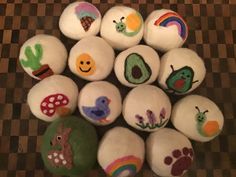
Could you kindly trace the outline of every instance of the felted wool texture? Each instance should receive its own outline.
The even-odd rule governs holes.
[[[184,166],[189,168],[192,162],[193,158],[193,152],[191,143],[188,139],[187,137],[173,129],[165,128],[164,128],[150,134],[146,141],[146,158],[149,165],[152,170],[158,175],[167,177],[182,176],[187,170]],[[164,162],[168,156],[172,159],[172,163],[168,165]],[[192,152],[192,156],[191,156],[189,151],[189,153],[185,155],[183,151],[185,151],[184,148],[187,149]],[[177,158],[176,151],[179,151],[180,153]],[[188,165],[185,163],[190,162]]]
[[[68,115],[74,112],[75,108],[76,110],[78,95],[78,88],[77,86],[72,79],[69,78],[61,75],[54,75],[49,77],[48,77],[38,83],[31,88],[28,94],[27,99],[28,104],[32,113],[38,118],[48,122],[54,121],[56,119],[62,116]],[[55,111],[52,115],[48,115],[50,112],[50,110]],[[47,112],[42,112],[47,108]],[[48,96],[48,100],[44,100],[47,98]],[[61,97],[63,94],[63,98]],[[49,98],[52,97],[51,99]],[[40,108],[42,107],[43,109]]]
[[[98,140],[95,128],[91,124],[79,117],[73,116],[68,116],[59,119],[51,123],[47,128],[44,134],[43,139],[41,145],[41,156],[43,160],[45,167],[52,173],[57,175],[74,176],[84,176],[91,170],[94,165],[96,161],[97,152],[98,146]]]
[[[191,139],[202,142],[206,142],[211,140],[217,136],[221,131],[223,127],[224,122],[224,118],[222,113],[218,107],[214,102],[207,98],[199,95],[190,95],[188,96],[183,98],[174,105],[171,120],[176,129],[177,129]]]
[[[23,69],[32,77],[38,80],[40,80],[53,74],[58,74],[62,73],[66,66],[67,58],[68,55],[65,47],[60,40],[55,37],[50,35],[40,34],[35,36],[34,36],[26,41],[21,47],[19,57],[20,63]],[[38,72],[38,76],[37,76],[33,74],[34,72]]]
[[[75,2],[68,5],[64,10],[60,17],[59,22],[59,27],[62,33],[66,36],[72,39],[78,40],[85,37],[95,35],[99,32],[100,28],[101,20],[101,15],[99,11],[95,6],[90,3],[81,1],[82,2]]]
[[[78,105],[80,112],[87,120],[96,125],[106,125],[110,124],[115,121],[118,116],[120,115],[122,108],[122,101],[120,93],[117,87],[110,83],[105,81],[96,81],[94,82],[88,83],[80,92],[78,101]]]
[[[120,50],[126,49],[139,43],[143,36],[143,32],[144,28],[142,15],[134,9],[129,7],[121,6],[116,6],[111,8],[105,13],[105,14],[102,20],[100,33],[103,38],[114,48]],[[124,19],[121,18],[123,17]]]
[[[141,84],[149,84],[155,81],[157,78],[159,71],[160,65],[160,61],[159,56],[156,52],[155,50],[148,46],[144,45],[138,45],[133,47],[132,47],[120,53],[116,58],[115,62],[114,69],[116,76],[121,83],[126,86],[130,87],[134,87]],[[139,78],[135,78],[132,73],[135,68],[135,67],[140,69],[141,74]],[[141,82],[133,82],[135,81],[141,77],[145,78],[139,81]],[[131,75],[132,76],[131,80],[127,79],[127,75]],[[130,70],[129,68],[134,68]],[[137,59],[135,58],[140,57]]]
[[[145,22],[144,29],[144,39],[146,43],[154,48],[163,52],[165,52],[171,49],[181,47],[184,43],[188,35],[188,28],[185,21],[175,12],[171,10],[163,9],[159,10],[156,10],[151,13],[147,18]],[[185,34],[185,38],[182,38],[180,34],[181,32]],[[157,22],[158,24],[155,23]]]
[[[136,167],[136,171],[134,174],[130,174],[128,170],[130,170],[129,169],[122,171],[121,169],[118,176],[123,177],[133,176],[141,169],[144,159],[145,148],[144,141],[138,135],[126,128],[120,127],[115,127],[106,132],[99,144],[98,153],[97,159],[99,164],[109,176],[114,176],[115,171],[118,171],[123,167],[134,164]],[[112,168],[106,168],[110,166]],[[119,161],[120,163],[122,165],[119,165]]]
[[[104,79],[109,75],[113,68],[114,60],[115,56],[114,51],[110,45],[103,39],[99,37],[91,36],[82,39],[73,46],[70,52],[69,58],[68,63],[69,61],[69,67],[72,72],[81,78],[91,81],[95,81]],[[89,64],[86,62],[90,62]],[[83,62],[83,64],[80,63]],[[85,71],[87,72],[82,72]]]
[[[170,117],[171,111],[171,103],[168,97],[162,90],[155,86],[149,85],[141,85],[131,90],[125,98],[123,104],[123,111],[122,109],[123,116],[126,122],[131,126],[139,130],[145,131],[149,132],[156,131],[165,126],[168,122]]]
[[[197,53],[192,50],[185,48],[177,48],[171,50],[162,56],[161,60],[159,76],[158,77],[158,81],[161,87],[167,91],[171,93],[182,95],[190,92],[197,88],[202,82],[204,80],[206,73],[206,69],[203,60],[199,57]],[[173,66],[174,72],[172,69]],[[170,84],[166,83],[170,82]]]

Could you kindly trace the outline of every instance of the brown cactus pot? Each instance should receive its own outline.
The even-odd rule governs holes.
[[[43,64],[45,65],[42,65],[39,69],[32,72],[32,74],[42,80],[43,79],[54,74],[54,73],[51,68],[50,68],[48,64]]]

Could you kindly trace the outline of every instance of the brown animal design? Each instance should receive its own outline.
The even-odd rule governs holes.
[[[60,150],[50,150],[47,157],[52,166],[57,167],[66,167],[67,169],[71,169],[73,165],[73,159],[71,146],[69,143],[69,137],[72,130],[70,129],[72,128],[64,128],[62,124],[58,127],[57,132],[54,137],[51,141],[50,143],[52,147],[52,148],[56,148]]]

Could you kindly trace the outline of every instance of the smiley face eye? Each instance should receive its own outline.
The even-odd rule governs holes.
[[[61,136],[57,136],[57,140],[59,141],[63,138]]]
[[[191,76],[189,75],[185,76],[189,78]]]
[[[180,74],[185,75],[185,73],[183,72]]]
[[[90,63],[90,61],[87,61],[86,64],[89,65]]]
[[[83,65],[84,62],[83,61],[79,61],[81,62],[79,63]]]

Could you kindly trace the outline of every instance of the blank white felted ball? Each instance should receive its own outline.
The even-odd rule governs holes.
[[[55,75],[48,77],[38,83],[31,88],[29,92],[27,97],[27,101],[31,111],[36,117],[45,121],[53,121],[59,117],[63,117],[72,113],[73,113],[76,108],[77,104],[78,92],[78,88],[74,81],[67,77],[60,75]]]
[[[102,20],[101,27],[101,35],[110,45],[116,49],[121,50],[125,49],[138,44],[142,38],[143,36],[143,30],[144,28],[142,15],[134,9],[129,7],[121,6],[116,6],[109,9],[104,16]]]
[[[136,134],[126,128],[120,127],[116,127],[106,132],[100,143],[98,150],[98,157],[97,157],[99,165],[103,168],[107,175],[114,177],[127,177],[134,176],[142,167],[144,159],[145,147],[143,140]]]
[[[165,52],[171,49],[181,47],[187,38],[188,36],[188,27],[186,23],[180,15],[175,12],[171,10],[163,9],[159,10],[156,10],[151,13],[147,18],[145,22],[144,29],[144,39],[147,44],[158,50]]]
[[[179,94],[179,95],[188,93],[192,91],[198,87],[201,84],[205,77],[206,71],[203,60],[197,55],[197,53],[189,49],[185,48],[177,48],[171,50],[162,56],[161,61],[160,70],[159,74],[158,81],[162,88],[171,93],[175,94]]]
[[[224,122],[223,114],[214,102],[207,98],[199,95],[190,95],[186,97],[185,97],[179,101],[174,105],[171,120],[176,129],[177,129],[191,139],[202,142],[206,142],[211,140],[217,136],[221,132]]]
[[[105,78],[109,75],[112,70],[115,56],[114,51],[110,45],[103,39],[99,37],[91,36],[89,37],[84,38],[75,44],[71,50],[69,56],[69,67],[72,72],[78,76],[86,80],[93,81],[101,80]]]
[[[150,134],[146,142],[146,155],[147,161],[151,169],[159,176],[172,177],[182,176],[190,167],[192,163],[194,154],[191,143],[188,139],[188,138],[179,132],[175,130],[167,128],[164,128]]]
[[[81,1],[83,2],[75,2],[68,5],[64,10],[59,20],[59,27],[62,33],[66,36],[73,39],[78,40],[84,37],[95,35],[99,32],[100,28],[101,20],[101,15],[97,8],[93,5],[91,3],[85,2]]]
[[[27,40],[23,45],[20,50],[20,54],[19,57],[20,63],[24,70],[32,77],[36,79],[41,80],[45,78],[54,74],[58,74],[62,73],[66,66],[67,58],[67,53],[66,49],[60,40],[53,36],[43,34],[39,34]]]
[[[137,87],[136,87],[130,91],[124,100],[123,104],[123,108],[122,112],[125,120],[129,125],[139,130],[146,131],[150,132],[158,130],[166,125],[169,120],[171,112],[171,105],[170,101],[168,97],[162,90],[157,87],[150,85],[141,85]]]
[[[116,118],[120,115],[122,108],[122,101],[120,93],[117,87],[110,83],[105,81],[95,81],[97,82],[92,82],[87,84],[80,92],[78,102],[79,109],[81,114],[89,121],[97,125],[107,125],[115,121]]]
[[[117,57],[115,61],[114,70],[116,75],[118,79],[122,84],[127,86],[130,87],[134,87],[141,84],[149,84],[155,81],[157,78],[159,71],[160,64],[160,60],[158,55],[155,50],[148,46],[142,45],[138,45],[133,47],[132,47],[120,53]]]

